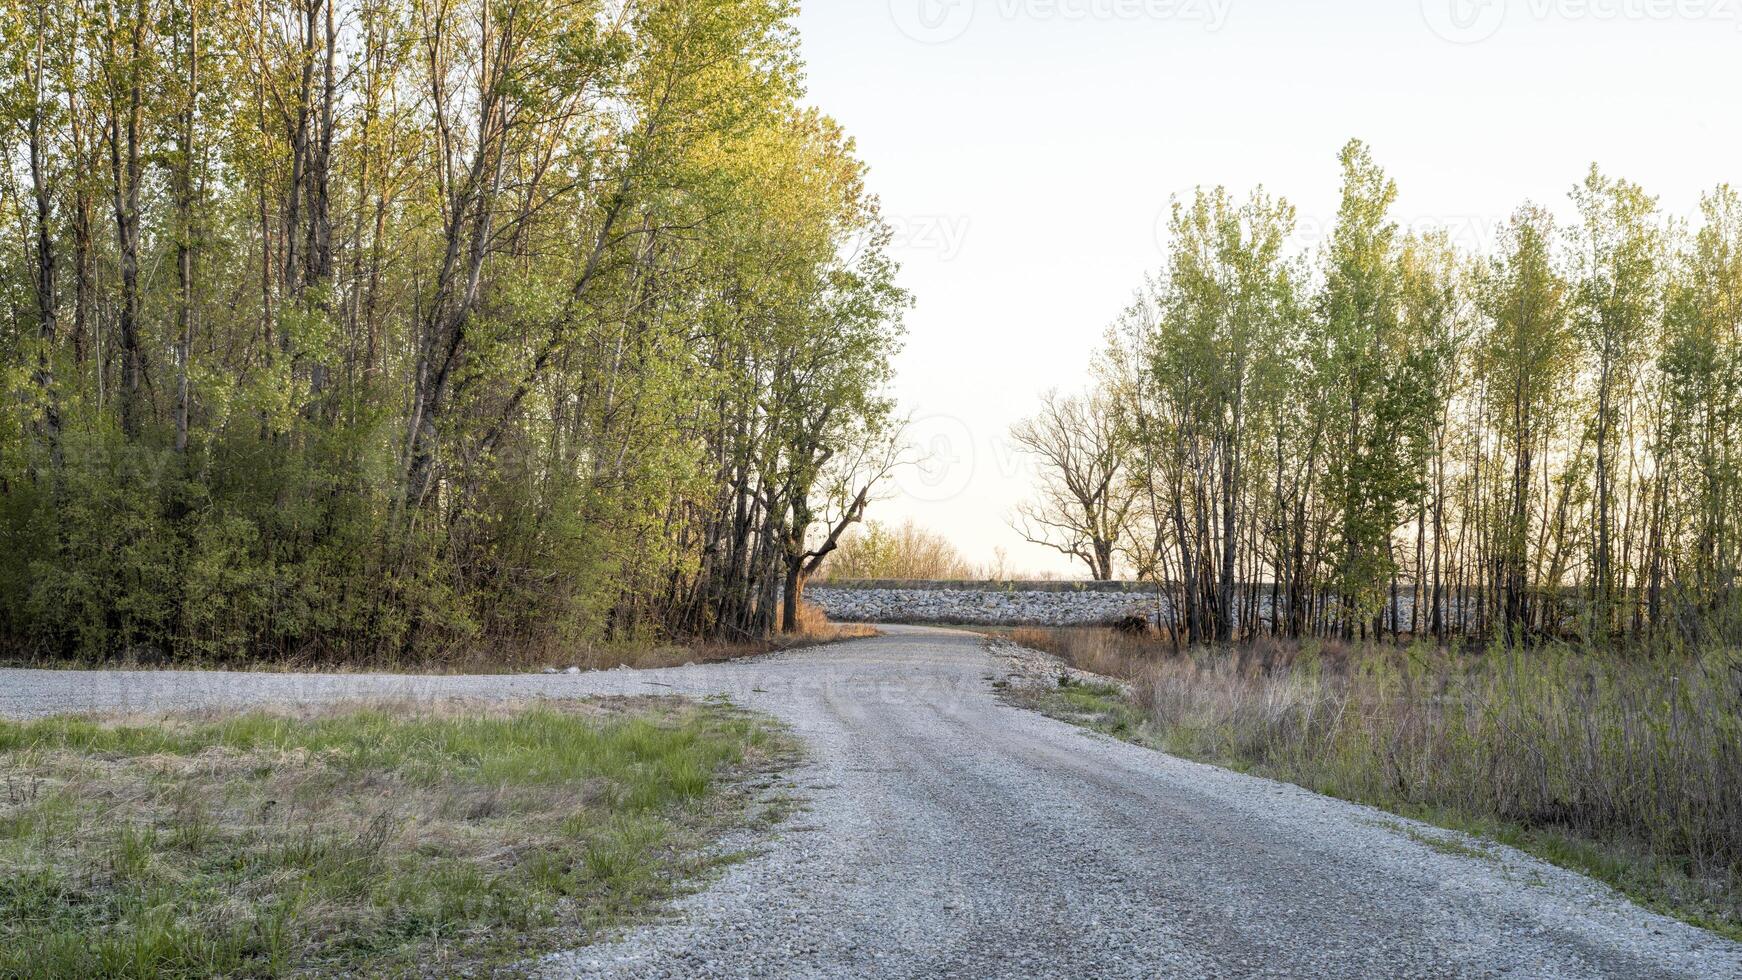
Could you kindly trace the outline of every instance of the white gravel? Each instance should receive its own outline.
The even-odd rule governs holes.
[[[810,801],[760,856],[732,867],[716,885],[679,903],[673,921],[535,964],[548,977],[1485,977],[1742,978],[1742,946],[1633,906],[1604,886],[1500,847],[1484,858],[1441,852],[1410,836],[1446,834],[1289,786],[1176,759],[1089,733],[1001,703],[991,687],[1012,666],[971,634],[891,628],[884,637],[727,665],[563,676],[448,678],[0,671],[0,716],[118,708],[132,711],[353,697],[570,696],[604,693],[722,694],[785,719],[810,746],[812,761],[795,775]]]

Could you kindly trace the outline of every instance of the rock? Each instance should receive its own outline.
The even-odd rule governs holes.
[[[1003,626],[1072,626],[1105,624],[1115,622],[1150,622],[1156,614],[1159,596],[1141,591],[1051,588],[1030,590],[942,586],[927,588],[885,587],[834,587],[817,584],[806,591],[807,598],[821,607],[831,619],[841,622],[923,623]]]

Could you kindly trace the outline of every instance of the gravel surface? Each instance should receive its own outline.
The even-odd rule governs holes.
[[[1742,946],[1637,908],[1599,884],[1500,847],[1480,858],[1441,851],[1417,838],[1450,836],[1373,810],[1121,743],[1003,704],[991,686],[1025,661],[990,656],[980,636],[893,628],[883,637],[725,665],[565,676],[447,678],[321,677],[250,674],[0,672],[0,714],[17,716],[116,708],[133,711],[351,697],[572,696],[601,693],[722,695],[784,718],[809,744],[813,760],[794,775],[810,803],[761,855],[733,867],[712,887],[679,903],[673,921],[538,963],[548,977],[1485,977],[1742,978]]]

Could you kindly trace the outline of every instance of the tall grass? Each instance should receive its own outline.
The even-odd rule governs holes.
[[[1468,824],[1486,824],[1541,849],[1578,851],[1580,865],[1615,863],[1613,877],[1634,875],[1682,882],[1663,897],[1721,926],[1742,927],[1742,658],[1733,650],[1679,658],[1630,658],[1553,646],[1527,651],[1452,652],[1421,645],[1407,648],[1272,644],[1178,656],[1159,643],[1105,631],[1024,631],[1013,639],[1064,656],[1083,669],[1125,680],[1156,744],[1172,752],[1263,772],[1333,795]]]

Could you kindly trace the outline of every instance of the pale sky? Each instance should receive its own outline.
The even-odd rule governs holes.
[[[800,18],[812,100],[853,133],[898,240],[903,285],[916,295],[895,392],[935,465],[902,476],[895,497],[872,509],[873,520],[913,520],[949,536],[972,562],[986,561],[999,545],[1024,569],[1082,573],[1056,554],[1024,543],[1004,522],[1032,485],[1027,463],[1011,451],[1006,431],[1050,388],[1081,389],[1104,332],[1163,256],[1159,233],[1169,196],[1200,184],[1224,184],[1240,196],[1258,182],[1297,205],[1307,246],[1335,211],[1338,148],[1351,137],[1365,139],[1401,188],[1396,217],[1406,225],[1444,225],[1465,247],[1481,247],[1517,205],[1531,199],[1565,213],[1567,192],[1593,162],[1656,193],[1671,214],[1693,214],[1701,192],[1742,174],[1742,0],[804,0]]]

